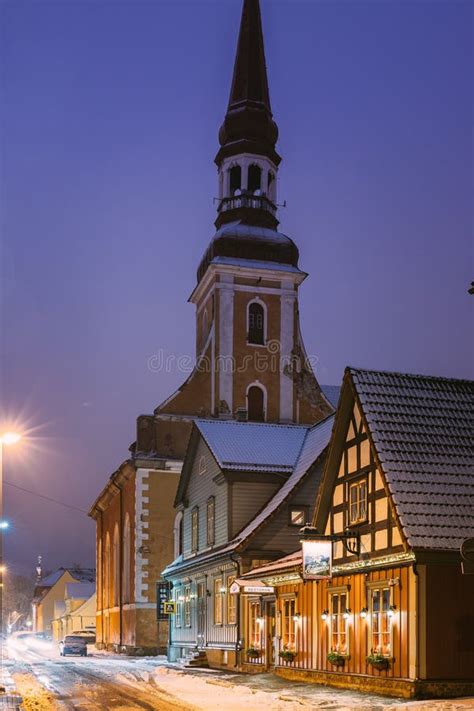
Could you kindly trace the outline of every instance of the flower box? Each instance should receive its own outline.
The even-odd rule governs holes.
[[[389,658],[384,656],[380,654],[370,654],[366,659],[367,663],[373,667],[379,670],[386,670],[390,667],[390,662]]]
[[[280,658],[287,662],[293,662],[296,657],[296,651],[289,649],[283,648],[279,653]]]
[[[334,666],[339,667],[345,666],[344,665],[347,657],[337,652],[330,652],[327,656],[327,661]]]
[[[261,657],[261,653],[262,653],[260,649],[255,647],[251,647],[246,650],[246,654],[249,659],[258,659]]]

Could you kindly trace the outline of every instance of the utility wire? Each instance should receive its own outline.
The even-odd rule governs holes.
[[[28,494],[41,498],[45,500],[75,511],[84,514],[88,514],[88,512],[78,507],[64,502],[28,489],[12,483],[4,479],[4,484],[14,488]]]

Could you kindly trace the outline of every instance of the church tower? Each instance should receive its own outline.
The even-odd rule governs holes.
[[[224,120],[219,132],[219,149],[216,156],[218,191],[216,231],[203,255],[197,271],[197,284],[189,299],[196,307],[196,368],[180,389],[155,410],[156,421],[160,423],[157,449],[178,456],[176,437],[178,423],[196,416],[280,423],[315,423],[332,412],[333,408],[322,392],[305,353],[299,326],[298,290],[307,275],[298,267],[299,253],[294,241],[278,230],[278,173],[281,160],[276,148],[278,128],[273,118],[270,101],[259,0],[244,0],[229,102]]]

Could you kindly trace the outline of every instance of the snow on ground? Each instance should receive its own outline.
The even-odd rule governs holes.
[[[14,674],[13,676],[16,688],[21,695],[23,699],[22,709],[26,711],[57,711],[61,708],[56,702],[52,694],[31,674]]]

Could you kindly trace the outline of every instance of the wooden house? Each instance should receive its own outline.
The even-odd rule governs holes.
[[[464,540],[474,535],[473,382],[461,380],[347,369],[345,375],[325,468],[316,503],[313,523],[318,533],[337,538],[332,544],[332,577],[315,580],[303,580],[301,548],[280,560],[257,568],[242,576],[250,587],[253,579],[269,587],[273,595],[244,595],[246,615],[252,622],[245,632],[247,639],[260,649],[260,656],[246,661],[275,669],[284,676],[397,696],[414,697],[469,695],[474,692],[474,576],[462,574],[459,548]],[[360,541],[359,555],[346,548],[345,533]]]
[[[248,626],[243,595],[239,594],[242,584],[241,576],[253,567],[278,558],[294,549],[298,544],[300,527],[310,521],[333,421],[332,416],[313,427],[225,421],[195,420],[175,502],[178,520],[176,527],[178,557],[162,574],[171,583],[176,609],[170,625],[169,657],[172,661],[200,651],[212,667],[246,668],[248,658],[241,652],[248,643],[242,631]]]

